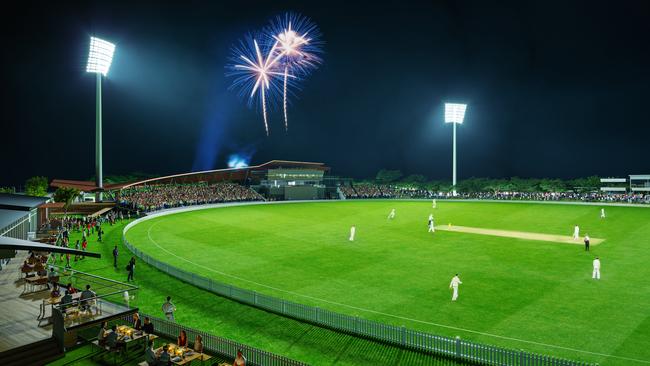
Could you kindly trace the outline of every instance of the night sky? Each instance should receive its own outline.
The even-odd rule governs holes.
[[[268,2],[129,2],[20,2],[20,11],[6,7],[2,16],[2,128],[0,186],[21,185],[28,176],[43,175],[52,178],[87,179],[94,174],[95,77],[85,72],[89,39],[92,34],[118,44],[113,64],[103,87],[104,119],[104,175],[140,172],[167,174],[224,167],[230,153],[251,154],[253,165],[273,159],[316,161],[328,164],[336,176],[371,177],[381,168],[400,169],[406,174],[423,174],[430,179],[450,179],[452,127],[443,123],[443,101],[468,102],[466,121],[458,130],[459,177],[575,177],[592,175],[611,176],[650,173],[648,99],[650,92],[650,1],[575,2],[571,1],[503,2],[475,1],[410,2],[406,1],[357,3],[325,1]],[[298,11],[319,24],[325,43],[324,64],[305,83],[289,108],[289,133],[284,132],[281,109],[270,113],[270,137],[266,137],[261,115],[228,89],[230,80],[224,74],[231,47],[247,32],[263,28],[271,18],[286,11]]]

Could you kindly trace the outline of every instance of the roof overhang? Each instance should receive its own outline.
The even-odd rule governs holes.
[[[40,251],[54,253],[73,254],[96,258],[101,258],[101,255],[98,253],[86,252],[79,250],[72,249],[64,247],[60,247],[48,244],[13,238],[4,236],[0,236],[0,249],[9,249],[29,251]]]

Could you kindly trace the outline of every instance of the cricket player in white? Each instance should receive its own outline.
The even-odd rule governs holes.
[[[580,230],[578,225],[575,225],[574,230],[573,236],[573,240],[578,240],[579,238],[579,232]]]
[[[388,217],[388,219],[394,219],[396,212],[395,214],[395,209],[393,208],[389,214]]]
[[[350,229],[350,234],[349,241],[354,241],[354,239],[356,231],[356,227],[353,225]]]
[[[593,269],[592,278],[600,280],[600,270],[601,264],[598,256],[593,261]]]
[[[433,199],[432,202],[432,208],[433,208],[435,209],[437,204],[436,201],[436,199]]]
[[[432,213],[429,217],[428,224],[428,232],[435,232],[435,224],[434,219]]]
[[[452,279],[449,287],[453,289],[452,301],[456,301],[458,297],[458,288],[459,284],[463,284],[462,283],[457,273]]]
[[[604,208],[601,208],[601,211],[600,218],[603,219],[606,217]]]

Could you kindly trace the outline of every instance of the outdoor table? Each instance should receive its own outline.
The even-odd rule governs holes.
[[[40,307],[40,311],[38,319],[44,319],[46,318],[45,314],[45,310],[48,305],[54,306],[60,304],[63,296],[56,297],[50,297],[44,300]],[[71,295],[73,300],[71,304],[68,305],[70,309],[77,306],[82,293],[78,292]]]
[[[176,344],[170,343],[167,344],[168,348],[168,353],[170,354],[173,364],[178,366],[189,365],[193,361],[199,359],[203,364],[203,361],[208,360],[212,358],[212,356],[206,354],[193,351],[190,347],[178,347]],[[162,352],[162,347],[160,347],[155,350],[156,355],[159,356]],[[182,356],[181,360],[177,361],[172,360],[178,356]],[[189,355],[187,355],[186,352],[193,352]]]
[[[34,292],[34,287],[38,285],[42,286],[47,285],[48,281],[48,277],[46,276],[36,276],[32,277],[28,277],[24,279],[24,285],[23,294],[27,293],[27,287],[30,286],[31,290],[30,292]]]
[[[153,334],[148,334],[141,330],[137,330],[127,325],[121,325],[117,327],[118,340],[125,343],[125,353],[127,353],[132,349],[138,345],[141,345],[141,341],[145,341],[145,345],[142,347],[144,350],[144,346],[150,342],[158,338],[158,336]],[[124,339],[128,336],[128,339]]]

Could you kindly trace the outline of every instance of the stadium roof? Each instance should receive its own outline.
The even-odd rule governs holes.
[[[46,197],[38,197],[25,195],[6,193],[0,193],[0,209],[16,210],[23,211],[28,211],[46,202],[50,198]]]
[[[160,183],[178,181],[223,181],[234,180],[243,181],[248,177],[250,172],[256,170],[261,170],[275,168],[305,168],[323,170],[330,170],[324,163],[278,160],[273,160],[259,165],[237,168],[231,168],[194,172],[184,173],[148,179],[123,185],[110,188],[106,185],[106,189],[118,189],[150,183]]]
[[[84,255],[90,257],[99,258],[102,256],[98,253],[86,252],[78,250],[41,243],[25,240],[2,236],[0,236],[0,249],[8,249],[30,251],[40,251],[58,253],[66,253]]]
[[[66,180],[62,179],[54,179],[50,184],[51,187],[58,188],[62,187],[69,188],[74,188],[84,192],[95,192],[109,190],[119,189],[130,183],[106,184],[103,189],[97,187],[95,182],[91,181]]]
[[[17,210],[0,209],[0,229],[5,228],[15,222],[29,214],[29,212]]]

